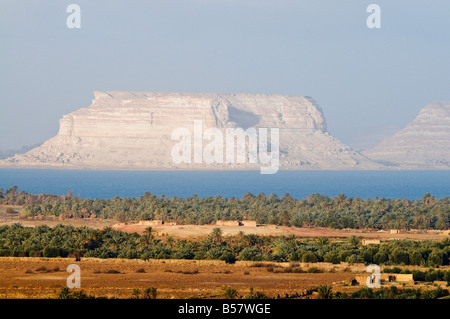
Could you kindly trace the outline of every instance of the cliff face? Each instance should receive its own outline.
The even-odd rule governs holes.
[[[416,118],[403,129],[392,136],[384,140],[378,145],[371,149],[363,152],[367,156],[376,161],[392,166],[397,166],[401,168],[445,169],[450,168],[450,102],[437,102],[429,104],[420,111]]]
[[[58,135],[25,154],[17,155],[0,162],[1,167],[89,168],[94,169],[164,169],[168,168],[199,169],[222,169],[231,168],[258,169],[260,164],[215,163],[175,164],[171,157],[171,150],[177,142],[171,139],[172,132],[177,128],[185,128],[193,132],[195,120],[202,121],[203,130],[210,128],[217,128],[223,132],[228,128],[279,128],[280,156],[280,168],[291,169],[375,169],[381,166],[349,148],[328,133],[325,120],[321,108],[309,97],[297,96],[250,94],[206,94],[127,92],[94,92],[95,97],[91,105],[64,116],[60,121],[60,129]]]

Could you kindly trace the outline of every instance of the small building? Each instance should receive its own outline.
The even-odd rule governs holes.
[[[379,239],[363,239],[362,243],[364,247],[365,246],[370,245],[370,244],[374,244],[379,245],[381,243]]]
[[[395,284],[402,284],[402,283],[414,285],[413,274],[408,274],[386,273],[381,273],[380,276],[380,284],[382,285]],[[366,275],[362,275],[356,276],[354,280],[359,284],[361,285],[365,285],[370,274],[369,273]],[[353,282],[352,280],[352,284],[353,286]]]
[[[244,226],[253,227],[257,227],[256,221],[244,220],[245,221],[231,220],[226,221],[222,220],[217,220],[216,225],[219,226]]]
[[[393,273],[395,274],[387,273],[382,273],[381,276],[381,284],[390,283],[399,283],[414,284],[413,275],[414,274],[399,274]]]
[[[391,229],[390,232],[392,234],[398,234],[401,232],[397,229]]]
[[[164,224],[165,223],[161,220],[144,220],[146,221],[141,221],[138,223],[139,225],[152,226],[160,226]]]
[[[241,226],[241,222],[237,220],[230,220],[226,221],[222,220],[217,220],[216,225],[219,226]]]
[[[244,220],[240,223],[244,226],[251,227],[257,227],[256,221]]]

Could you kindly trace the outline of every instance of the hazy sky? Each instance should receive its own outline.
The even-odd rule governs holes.
[[[323,107],[330,132],[344,142],[356,148],[367,146],[409,123],[428,102],[450,100],[450,0],[387,0],[297,1],[279,0],[171,0],[149,1],[77,0],[63,1],[1,0],[0,13],[0,149],[14,149],[42,142],[58,132],[58,120],[63,115],[90,104],[95,90],[187,92],[265,93],[310,95]],[[70,29],[66,27],[67,7],[71,2],[81,6],[81,29]],[[381,7],[381,29],[368,29],[366,7],[373,2]]]

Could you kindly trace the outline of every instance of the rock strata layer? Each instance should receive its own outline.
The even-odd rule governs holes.
[[[91,105],[64,116],[60,121],[60,128],[58,134],[38,147],[24,154],[16,155],[0,162],[1,167],[44,168],[111,169],[228,169],[233,168],[258,169],[262,164],[242,163],[174,163],[171,153],[172,148],[178,141],[170,139],[172,132],[178,128],[185,128],[193,132],[194,121],[201,121],[204,131],[208,128],[217,128],[223,132],[228,128],[279,128],[280,169],[376,169],[383,166],[353,150],[328,133],[325,119],[322,110],[312,98],[304,96],[252,94],[215,94],[132,92],[94,92],[95,97]],[[203,141],[204,147],[209,142]]]

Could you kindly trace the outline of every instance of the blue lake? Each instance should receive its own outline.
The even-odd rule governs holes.
[[[419,199],[426,193],[430,193],[437,198],[450,196],[450,170],[443,171],[280,171],[273,175],[262,175],[257,171],[138,171],[70,170],[20,169],[0,169],[0,188],[6,190],[14,185],[29,193],[40,193],[65,195],[70,189],[74,196],[93,198],[111,198],[115,196],[126,197],[138,197],[147,192],[157,195],[188,197],[194,194],[203,197],[220,195],[224,197],[241,197],[248,192],[255,194],[262,193],[268,195],[272,193],[281,196],[288,193],[294,197],[300,199],[313,193],[317,193],[333,197],[342,192],[349,197],[373,198],[377,197]]]

